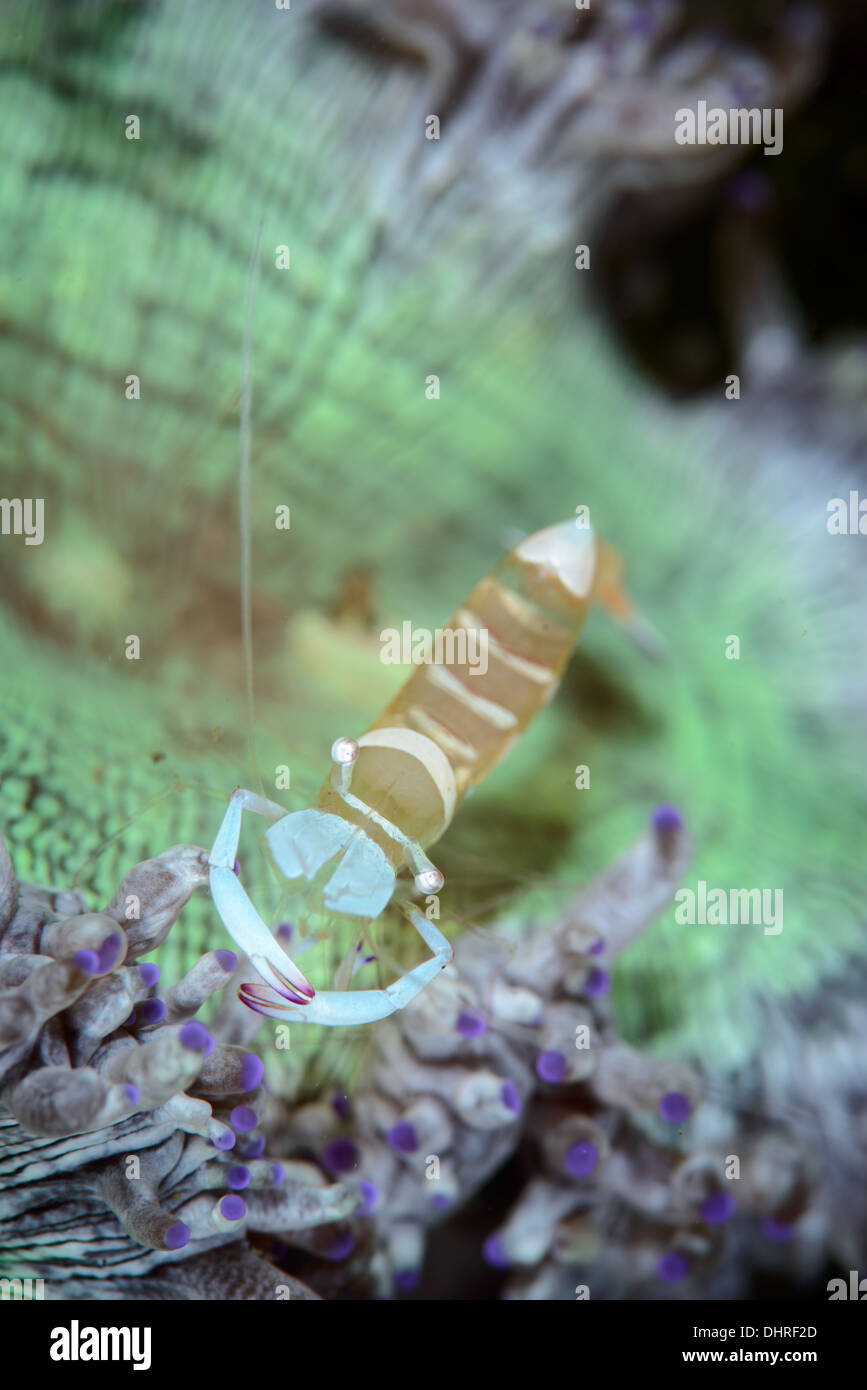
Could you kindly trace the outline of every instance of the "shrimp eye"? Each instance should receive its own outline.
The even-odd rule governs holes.
[[[423,894],[438,894],[444,885],[444,876],[440,870],[433,868],[421,872],[415,876],[414,882],[417,890]]]
[[[331,748],[331,758],[336,764],[349,765],[355,762],[359,753],[359,745],[355,740],[345,737],[336,739]]]

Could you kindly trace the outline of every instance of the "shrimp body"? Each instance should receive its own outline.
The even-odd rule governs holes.
[[[462,797],[482,780],[507,753],[533,718],[551,700],[592,603],[612,593],[620,563],[612,550],[598,542],[592,529],[565,522],[535,533],[509,552],[477,586],[444,626],[443,633],[453,633],[459,640],[444,645],[454,659],[419,665],[367,732],[357,740],[359,752],[352,774],[352,793],[426,848],[436,842],[448,826]],[[319,807],[360,823],[360,814],[347,807],[329,779],[320,791]],[[367,832],[377,839],[396,868],[401,864],[401,848],[370,824]],[[469,652],[487,649],[487,669],[470,663]]]
[[[401,1008],[451,959],[451,946],[435,925],[406,899],[400,905],[435,955],[385,990],[316,992],[260,920],[233,871],[243,808],[257,811],[275,822],[265,834],[273,860],[287,879],[313,878],[333,859],[336,867],[323,888],[323,904],[331,910],[373,921],[395,894],[399,870],[410,867],[417,892],[436,894],[444,878],[424,853],[447,830],[461,798],[503,758],[537,712],[552,698],[592,603],[599,601],[625,621],[632,612],[620,588],[620,558],[596,538],[592,528],[569,521],[538,531],[510,551],[476,587],[441,631],[444,660],[418,666],[380,716],[359,739],[338,738],[332,748],[332,768],[314,809],[292,813],[247,791],[235,791],[211,853],[211,890],[225,925],[270,986],[243,985],[239,997],[259,1012],[326,1023],[368,1022]],[[485,667],[469,653],[486,652]]]

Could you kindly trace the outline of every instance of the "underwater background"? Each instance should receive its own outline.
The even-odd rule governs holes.
[[[620,1039],[649,1057],[696,1069],[732,1153],[759,1129],[795,1137],[800,1165],[782,1226],[803,1221],[804,1241],[775,1241],[772,1273],[746,1237],[724,1257],[728,1290],[793,1297],[865,1255],[867,1116],[865,980],[865,539],[829,528],[829,503],[864,488],[867,289],[859,256],[867,192],[863,17],[843,5],[520,2],[389,0],[243,5],[234,0],[6,0],[0,15],[0,463],[4,498],[44,498],[44,541],[0,535],[0,821],[18,880],[81,893],[86,910],[99,913],[130,869],[179,843],[210,846],[233,788],[259,784],[291,810],[314,804],[335,737],[367,729],[407,673],[380,661],[380,632],[406,622],[432,631],[520,537],[589,506],[595,528],[624,558],[629,596],[661,642],[655,657],[594,611],[555,700],[459,812],[435,854],[446,880],[441,926],[453,941],[492,928],[520,944],[639,838],[659,805],[677,806],[694,846],[681,885],[780,891],[783,927],[679,923],[671,900],[616,963],[610,1004]],[[468,1257],[535,1170],[504,1150],[499,1184],[438,1232],[416,1297],[496,1297],[505,1263]],[[313,1107],[370,1079],[375,1026],[351,1030],[293,1029],[291,1051],[265,1056],[272,1096]],[[249,531],[255,712],[248,740],[242,636],[238,417],[251,252],[262,227],[250,356],[253,437]],[[784,151],[674,144],[674,111],[697,103],[783,109]],[[229,939],[203,888],[154,955],[168,984]],[[294,921],[248,828],[239,854],[242,879],[268,922]],[[328,1297],[365,1296],[363,1276],[317,1278],[316,1249],[294,1271]],[[340,927],[305,958],[324,981],[355,941]],[[391,919],[377,927],[383,954],[408,969],[418,944]],[[634,1293],[618,1266],[604,1296]]]

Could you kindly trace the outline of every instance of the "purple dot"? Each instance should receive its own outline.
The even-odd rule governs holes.
[[[550,16],[533,23],[532,28],[532,33],[540,37],[560,40],[563,35],[563,26],[556,16]]]
[[[461,1012],[457,1022],[457,1030],[465,1039],[474,1039],[485,1034],[488,1029],[488,1023],[483,1013],[476,1009],[470,1009]]]
[[[339,1138],[330,1142],[326,1147],[323,1154],[324,1161],[329,1168],[338,1173],[347,1172],[357,1166],[358,1160],[358,1152],[353,1142],[345,1138]]]
[[[143,985],[147,988],[153,987],[160,980],[160,967],[154,963],[150,962],[144,962],[139,967],[140,978]]]
[[[237,1192],[244,1189],[250,1184],[251,1176],[249,1169],[241,1164],[228,1170],[226,1177],[226,1185]]]
[[[492,1233],[484,1241],[482,1252],[485,1262],[494,1268],[505,1269],[510,1267],[511,1262],[505,1251],[501,1238],[498,1233]]]
[[[342,1091],[337,1090],[332,1094],[331,1103],[333,1109],[338,1116],[343,1119],[348,1119],[350,1112],[350,1102],[348,1096]]]
[[[587,1177],[597,1167],[599,1155],[596,1146],[589,1142],[580,1142],[570,1147],[565,1157],[564,1165],[568,1173],[575,1178]]]
[[[134,1009],[129,1016],[125,1020],[123,1026],[130,1029],[135,1027],[137,1022],[136,1012]]]
[[[658,1277],[666,1283],[677,1283],[686,1277],[689,1271],[688,1261],[684,1255],[675,1251],[670,1251],[661,1256],[657,1263],[656,1270]]]
[[[649,36],[654,30],[656,26],[654,15],[647,9],[639,9],[632,12],[626,26],[627,32],[642,36]]]
[[[136,1009],[136,1018],[141,1025],[150,1026],[160,1023],[165,1019],[167,1010],[163,999],[153,998],[142,1002]]]
[[[241,868],[239,860],[236,858],[233,865],[233,872],[236,876],[240,875]]]
[[[189,1228],[184,1222],[176,1222],[167,1229],[164,1235],[164,1240],[165,1248],[172,1250],[183,1248],[189,1242],[191,1233]]]
[[[285,1179],[286,1174],[284,1166],[278,1162],[273,1162],[270,1166],[270,1175],[273,1186],[280,1186]]]
[[[209,1043],[213,1045],[214,1040],[208,1029],[199,1020],[190,1020],[181,1027],[178,1037],[182,1045],[190,1050],[204,1053]]]
[[[550,1084],[561,1084],[567,1075],[568,1066],[566,1056],[561,1052],[556,1050],[542,1051],[537,1057],[535,1065],[536,1072],[541,1080]]]
[[[674,805],[664,804],[655,809],[652,816],[652,824],[654,829],[660,832],[670,832],[680,829],[683,823],[680,813]]]
[[[106,973],[112,970],[117,960],[121,945],[121,938],[117,933],[113,933],[105,938],[98,952],[99,973]]]
[[[521,1109],[521,1101],[519,1092],[515,1084],[509,1080],[505,1080],[500,1089],[500,1098],[503,1105],[512,1112],[516,1114],[520,1113]]]
[[[282,941],[286,943],[291,942],[293,934],[293,925],[287,922],[283,922],[278,925],[276,929],[276,936]]]
[[[449,1208],[452,1204],[451,1200],[445,1193],[433,1193],[430,1198],[430,1205],[441,1210]]]
[[[352,1253],[355,1247],[355,1240],[350,1230],[337,1235],[328,1250],[328,1258],[335,1260],[342,1260]]]
[[[389,1130],[386,1137],[388,1143],[396,1152],[409,1153],[415,1152],[418,1148],[418,1139],[414,1126],[410,1123],[403,1120],[393,1125]]]
[[[211,1140],[214,1146],[220,1150],[230,1150],[234,1148],[236,1142],[235,1135],[228,1130],[225,1130],[216,1137]]]
[[[238,1106],[231,1111],[230,1122],[233,1128],[240,1133],[248,1133],[256,1127],[257,1121],[256,1113],[252,1108],[244,1106]]]
[[[719,1190],[711,1195],[701,1204],[700,1213],[703,1220],[709,1224],[721,1224],[729,1220],[734,1213],[736,1205],[733,1195],[723,1190]]]
[[[379,1190],[375,1184],[367,1180],[358,1180],[358,1186],[362,1194],[363,1201],[361,1205],[357,1210],[356,1214],[361,1216],[368,1215],[377,1205],[379,1198]]]
[[[393,1284],[396,1290],[402,1292],[411,1290],[417,1287],[420,1282],[421,1276],[420,1270],[416,1269],[403,1269],[405,1270],[396,1271],[393,1276]]]
[[[688,1119],[692,1112],[692,1105],[687,1096],[677,1091],[673,1091],[665,1094],[662,1098],[659,1105],[659,1112],[664,1120],[673,1124],[679,1124]]]
[[[815,43],[820,37],[822,30],[822,16],[809,4],[797,4],[789,9],[785,17],[785,26],[788,33],[802,41],[811,41]]]
[[[731,178],[725,186],[725,194],[730,205],[742,212],[756,212],[767,206],[771,200],[772,192],[771,184],[766,177],[754,171],[744,171]]]
[[[594,967],[590,971],[584,984],[584,993],[589,998],[600,997],[609,991],[611,984],[610,976],[606,971],[598,967]]]
[[[793,1230],[790,1224],[775,1221],[771,1218],[767,1218],[762,1221],[761,1226],[762,1233],[766,1238],[774,1243],[785,1243],[792,1238]]]
[[[90,975],[96,974],[99,969],[99,958],[96,952],[86,949],[75,950],[73,960],[77,968],[83,973]]]
[[[238,967],[238,956],[232,950],[222,948],[215,951],[215,955],[221,968],[228,974],[232,974]]]
[[[255,1137],[243,1152],[242,1157],[248,1160],[255,1160],[261,1158],[265,1151],[266,1143],[263,1134]]]
[[[606,948],[606,943],[604,939],[599,938],[589,947],[589,954],[596,956],[603,954]]]
[[[125,1083],[123,1086],[124,1093],[130,1105],[136,1105],[140,1098],[140,1091],[138,1086],[132,1083]]]
[[[241,1219],[246,1213],[246,1205],[244,1201],[240,1196],[234,1195],[228,1195],[222,1199],[219,1205],[220,1214],[227,1220],[234,1221]]]
[[[255,1053],[246,1053],[242,1061],[240,1073],[240,1088],[242,1092],[250,1092],[256,1089],[260,1084],[264,1075],[264,1065],[261,1059]]]

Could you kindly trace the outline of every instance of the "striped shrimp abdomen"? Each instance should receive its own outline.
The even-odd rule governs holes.
[[[352,778],[352,794],[427,848],[444,832],[462,795],[481,780],[508,751],[532,719],[553,696],[592,602],[619,594],[619,559],[597,540],[591,527],[568,521],[533,534],[506,555],[476,587],[440,632],[439,642],[432,640],[431,660],[419,665],[362,739]],[[398,868],[401,851],[359,812],[348,807],[328,783],[321,792],[319,806],[364,824]]]
[[[410,821],[422,830],[412,832],[424,846],[433,843],[448,825],[447,810],[503,757],[533,717],[552,697],[585,619],[610,552],[601,547],[589,526],[581,530],[571,520],[535,533],[513,550],[478,584],[443,629],[439,652],[435,643],[430,663],[419,665],[372,727],[379,739],[391,740],[390,730],[404,730],[404,749],[377,747],[364,759],[364,739],[352,786],[366,788],[358,794],[405,829]],[[453,777],[454,798],[447,793],[443,757]]]

